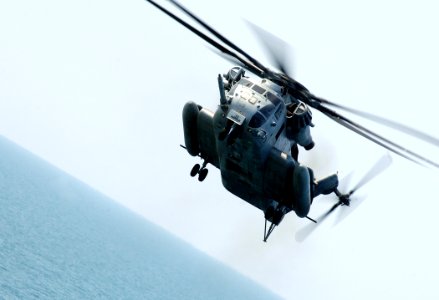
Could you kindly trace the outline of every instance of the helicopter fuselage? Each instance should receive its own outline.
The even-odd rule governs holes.
[[[305,217],[308,213],[312,198],[312,188],[313,178],[312,171],[297,162],[297,143],[309,150],[314,144],[310,135],[311,113],[306,106],[290,96],[283,95],[280,87],[266,79],[259,81],[244,77],[237,80],[225,81],[227,93],[215,113],[192,102],[186,104],[183,111],[183,118],[186,148],[191,155],[198,156],[221,170],[222,184],[230,192],[265,212],[270,207],[282,207],[285,213],[294,210],[298,216]]]
[[[170,1],[175,7],[199,28],[152,0],[146,0],[151,4],[213,47],[225,59],[240,66],[233,68],[224,76],[219,75],[220,106],[213,112],[193,102],[186,103],[183,110],[183,118],[185,147],[190,155],[202,157],[203,165],[196,164],[191,171],[191,176],[198,176],[199,181],[203,181],[208,174],[207,165],[211,164],[220,169],[223,184],[227,190],[265,212],[264,242],[287,212],[294,210],[299,217],[306,217],[316,223],[308,214],[312,200],[318,195],[334,193],[338,198],[338,202],[318,220],[323,220],[339,206],[350,206],[350,196],[359,188],[389,165],[385,160],[378,162],[358,185],[346,194],[338,191],[338,175],[334,174],[318,181],[314,179],[313,171],[298,162],[298,145],[310,151],[314,145],[310,132],[312,116],[308,106],[318,111],[349,130],[402,157],[418,164],[439,168],[439,164],[388,139],[337,112],[333,108],[339,109],[394,129],[436,146],[439,145],[439,140],[425,133],[379,116],[347,107],[317,96],[289,75],[288,66],[285,61],[287,50],[283,41],[253,24],[255,32],[263,43],[277,71],[268,68],[176,1]],[[250,79],[244,76],[245,70],[249,71],[262,80]],[[272,223],[267,231],[267,222]]]

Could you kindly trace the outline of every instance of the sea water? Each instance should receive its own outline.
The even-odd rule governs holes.
[[[5,299],[212,299],[267,299],[278,298],[274,294],[202,253],[96,191],[4,138],[0,136],[0,298]]]

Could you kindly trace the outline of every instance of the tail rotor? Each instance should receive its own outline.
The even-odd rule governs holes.
[[[341,193],[338,189],[334,192],[338,198],[338,202],[333,205],[328,211],[315,220],[315,222],[309,224],[300,230],[296,234],[296,240],[300,242],[304,241],[321,223],[339,207],[342,207],[342,218],[338,218],[337,223],[346,217],[361,204],[364,200],[364,198],[355,198],[351,199],[351,196],[371,180],[380,174],[392,164],[391,156],[388,154],[380,158],[372,167],[359,181],[350,191],[346,193]]]

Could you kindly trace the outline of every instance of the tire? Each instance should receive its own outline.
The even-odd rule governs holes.
[[[205,169],[201,169],[199,172],[199,176],[198,179],[200,182],[204,181],[208,174],[208,169],[204,168]]]
[[[194,177],[199,173],[201,166],[199,164],[195,164],[192,169],[190,173],[191,178],[192,177]]]

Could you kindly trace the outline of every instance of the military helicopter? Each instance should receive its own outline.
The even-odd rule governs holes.
[[[329,107],[340,109],[360,116],[393,128],[439,147],[439,140],[433,137],[401,124],[367,113],[346,107],[316,96],[301,84],[288,75],[285,64],[264,36],[268,33],[254,25],[255,29],[270,53],[279,71],[270,70],[218,32],[175,0],[170,1],[177,9],[204,29],[208,34],[204,33],[154,1],[146,0],[154,6],[218,50],[220,55],[237,65],[224,74],[217,77],[220,101],[218,107],[214,112],[194,102],[187,102],[183,109],[184,148],[194,157],[199,156],[203,161],[202,165],[196,163],[190,172],[191,177],[197,176],[200,182],[204,180],[208,174],[207,164],[212,165],[220,170],[223,185],[230,192],[264,212],[265,222],[264,243],[288,212],[294,211],[299,218],[307,218],[317,224],[317,221],[308,216],[313,199],[320,195],[336,194],[338,201],[329,211],[317,220],[321,221],[340,206],[350,206],[351,195],[362,185],[376,175],[369,174],[353,189],[347,193],[340,192],[338,175],[334,174],[317,181],[312,170],[298,162],[299,146],[309,151],[315,146],[311,135],[312,119],[311,109],[317,110],[341,125],[396,154],[416,163],[439,168],[438,164],[379,135],[336,112]],[[371,170],[377,175],[386,163],[380,162]],[[246,76],[246,71],[255,74],[254,78]]]

